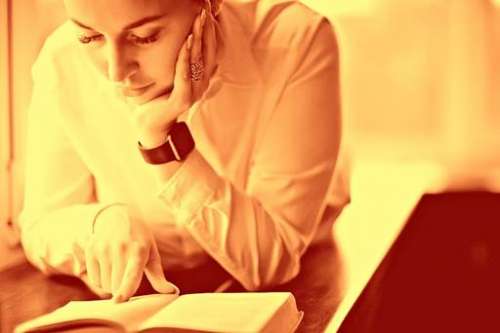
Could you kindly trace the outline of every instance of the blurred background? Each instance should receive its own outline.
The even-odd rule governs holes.
[[[368,161],[427,164],[439,174],[429,190],[442,191],[449,189],[500,189],[500,0],[302,0],[308,5],[330,18],[336,30],[340,42],[342,95],[345,151],[354,165]],[[16,234],[7,226],[14,222],[22,204],[25,125],[26,111],[31,95],[31,66],[46,36],[65,19],[61,0],[0,0],[0,229],[0,249],[17,242]]]

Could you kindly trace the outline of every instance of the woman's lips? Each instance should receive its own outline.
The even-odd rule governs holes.
[[[127,87],[125,87],[121,89],[122,94],[127,97],[137,97],[145,93],[154,83],[141,87],[137,88]]]
[[[171,85],[160,91],[155,95],[153,99],[163,97],[169,97],[173,90],[173,85]]]

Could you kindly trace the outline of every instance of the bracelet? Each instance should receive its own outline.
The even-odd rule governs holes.
[[[91,234],[94,234],[95,228],[95,224],[99,215],[105,210],[110,207],[115,206],[128,206],[124,203],[111,203],[113,204],[109,204],[102,207],[98,210],[93,219],[91,226]]]

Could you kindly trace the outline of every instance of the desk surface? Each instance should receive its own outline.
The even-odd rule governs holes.
[[[67,277],[47,278],[25,261],[0,272],[0,332],[5,333],[11,332],[15,326],[21,322],[51,311],[61,306],[71,300],[88,300],[96,298],[86,287],[75,278]],[[338,252],[333,244],[323,244],[311,248],[303,257],[303,268],[301,274],[289,283],[274,289],[275,291],[287,290],[292,291],[296,298],[298,307],[305,312],[304,318],[299,328],[299,332],[320,332],[324,330],[340,301],[340,285],[335,277],[339,276]]]

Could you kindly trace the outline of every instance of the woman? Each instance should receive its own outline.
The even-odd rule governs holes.
[[[28,149],[24,208],[20,218],[23,246],[30,261],[44,272],[77,276],[101,296],[113,296],[116,301],[126,300],[136,292],[144,274],[157,292],[171,292],[175,289],[163,275],[215,262],[246,289],[253,290],[288,281],[298,273],[302,254],[329,221],[324,215],[340,142],[340,120],[337,43],[332,28],[325,18],[295,1],[238,1],[164,0],[64,0],[69,19],[48,38],[33,68],[34,90],[29,112]]]

